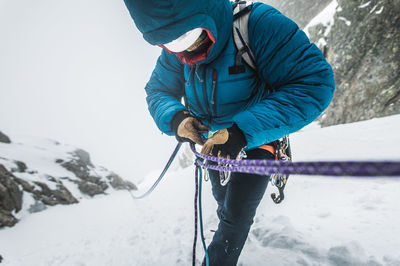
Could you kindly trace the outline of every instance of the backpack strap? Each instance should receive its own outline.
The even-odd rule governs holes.
[[[236,74],[245,72],[244,64],[242,66],[242,58],[245,63],[255,71],[257,71],[256,62],[254,55],[250,48],[249,42],[248,29],[248,23],[250,12],[253,6],[253,2],[249,1],[240,1],[236,0],[233,6],[233,37],[235,45],[237,49],[234,66],[229,67],[229,74]]]

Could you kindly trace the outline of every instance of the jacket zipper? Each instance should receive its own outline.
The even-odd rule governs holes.
[[[197,70],[197,64],[194,70],[195,73],[193,73],[192,68],[190,72],[192,74],[189,77],[189,81],[192,76],[193,87],[193,90],[196,102],[200,110],[200,112],[205,113],[203,109],[197,93],[196,88],[196,82],[195,77]]]
[[[213,69],[212,76],[212,88],[211,103],[214,115],[216,116],[217,112],[216,111],[216,87],[217,73],[216,69]]]
[[[203,95],[204,101],[207,111],[207,116],[209,124],[211,124],[211,114],[210,105],[208,100],[206,78],[206,69],[204,66],[203,71],[203,85],[202,83],[203,89]]]

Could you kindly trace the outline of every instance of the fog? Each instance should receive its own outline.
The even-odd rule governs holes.
[[[175,139],[162,134],[155,125],[147,109],[144,87],[149,78],[160,51],[159,47],[153,47],[145,42],[132,21],[122,1],[101,0],[0,0],[0,130],[12,137],[13,133],[54,139],[64,143],[74,145],[89,151],[94,162],[103,165],[128,179],[141,179],[149,170],[163,167],[175,145]]]

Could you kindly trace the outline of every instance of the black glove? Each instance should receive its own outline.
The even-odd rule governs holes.
[[[235,123],[232,127],[225,129],[220,130],[213,135],[212,137],[207,140],[202,149],[201,153],[208,155],[211,153],[214,156],[231,159],[236,159],[241,151],[247,144],[245,136],[238,126]]]
[[[192,116],[186,111],[181,111],[175,114],[171,122],[171,126],[175,134],[176,139],[180,142],[188,142],[195,143],[200,145],[204,144],[200,131],[208,131],[208,127],[202,124],[199,120]]]

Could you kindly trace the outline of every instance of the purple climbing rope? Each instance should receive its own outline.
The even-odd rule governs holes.
[[[328,161],[306,162],[277,161],[267,160],[235,160],[220,158],[199,153],[195,150],[195,146],[191,145],[192,150],[196,156],[205,160],[203,162],[199,160],[196,161],[197,165],[210,169],[220,171],[225,171],[247,173],[263,175],[278,174],[290,175],[294,174],[301,175],[316,175],[339,176],[370,177],[384,176],[387,177],[400,177],[400,161]],[[211,161],[219,164],[210,164],[206,161]]]
[[[199,179],[198,170],[198,166],[196,166],[195,177],[195,187],[194,206],[194,240],[193,244],[192,261],[192,266],[195,266],[196,260],[196,249],[197,239],[198,231],[197,233],[198,227],[198,204],[197,206],[199,191],[198,181]]]

